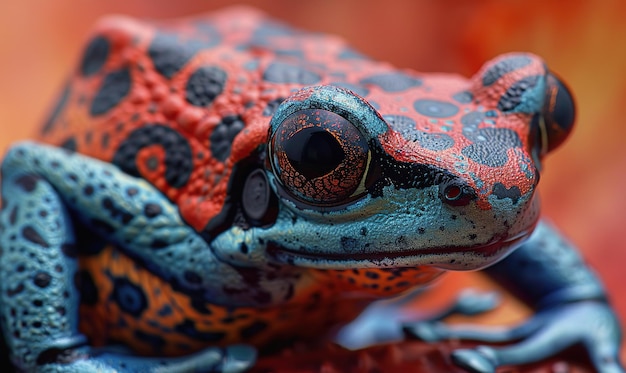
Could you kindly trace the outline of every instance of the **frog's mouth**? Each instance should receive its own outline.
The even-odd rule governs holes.
[[[268,242],[267,251],[270,257],[283,264],[324,269],[378,268],[403,267],[409,267],[421,265],[426,265],[449,270],[474,270],[483,268],[495,263],[510,253],[529,236],[531,232],[524,232],[513,237],[501,238],[496,238],[485,244],[463,247],[448,246],[444,247],[424,248],[409,250],[401,250],[394,252],[385,252],[373,250],[368,252],[358,253],[314,252],[305,252],[284,247],[275,242]]]

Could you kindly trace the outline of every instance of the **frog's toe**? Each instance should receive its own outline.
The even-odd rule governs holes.
[[[493,355],[488,347],[481,346],[476,349],[460,349],[453,352],[451,356],[452,359],[455,364],[473,373],[491,373],[495,372],[496,365],[493,360]]]
[[[500,303],[500,295],[496,292],[484,292],[473,289],[464,289],[458,296],[450,311],[450,314],[459,314],[469,316],[481,314],[495,309]]]

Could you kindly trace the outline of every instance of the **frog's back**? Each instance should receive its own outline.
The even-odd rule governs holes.
[[[365,96],[364,87],[351,83],[350,72],[361,69],[370,71],[377,65],[348,48],[342,40],[326,35],[300,32],[270,19],[255,10],[237,7],[202,17],[164,23],[139,21],[124,17],[108,17],[98,24],[48,120],[41,129],[40,139],[115,164],[128,173],[145,178],[163,192],[180,207],[181,216],[200,232],[223,210],[233,169],[248,162],[259,162],[258,156],[265,143],[269,119],[280,102],[303,86],[336,83]]]

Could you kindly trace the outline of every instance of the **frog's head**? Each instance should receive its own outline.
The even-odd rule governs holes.
[[[412,79],[412,86],[397,93],[370,85],[367,97],[360,97],[351,91],[329,85],[304,88],[284,101],[271,119],[266,174],[280,202],[277,219],[273,226],[256,230],[253,236],[266,245],[268,254],[280,262],[323,268],[370,267],[427,265],[458,270],[483,268],[502,258],[531,233],[538,219],[538,201],[534,198],[540,159],[564,140],[574,124],[574,105],[569,92],[536,56],[525,54],[510,54],[489,62],[470,80],[448,75],[427,76],[396,72],[394,79]]]

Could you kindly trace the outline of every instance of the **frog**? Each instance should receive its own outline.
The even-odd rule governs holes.
[[[621,342],[620,326],[600,280],[572,244],[541,216],[536,191],[545,157],[567,139],[575,123],[575,102],[569,89],[538,55],[509,52],[487,62],[471,78],[449,73],[423,73],[374,60],[353,49],[340,37],[295,29],[252,8],[239,7],[171,21],[140,20],[124,16],[108,16],[97,24],[49,116],[34,139],[11,145],[2,162],[0,229],[0,326],[6,351],[16,370],[44,372],[174,372],[193,371],[238,372],[252,368],[258,356],[294,342],[327,339],[334,328],[350,323],[376,301],[422,292],[447,271],[483,271],[535,311],[520,325],[500,328],[451,326],[438,319],[401,322],[387,316],[378,321],[401,329],[405,338],[432,341],[458,338],[485,342],[482,346],[454,350],[451,360],[471,372],[493,372],[500,366],[523,364],[548,358],[575,344],[582,344],[598,372],[624,372],[618,356]]]

